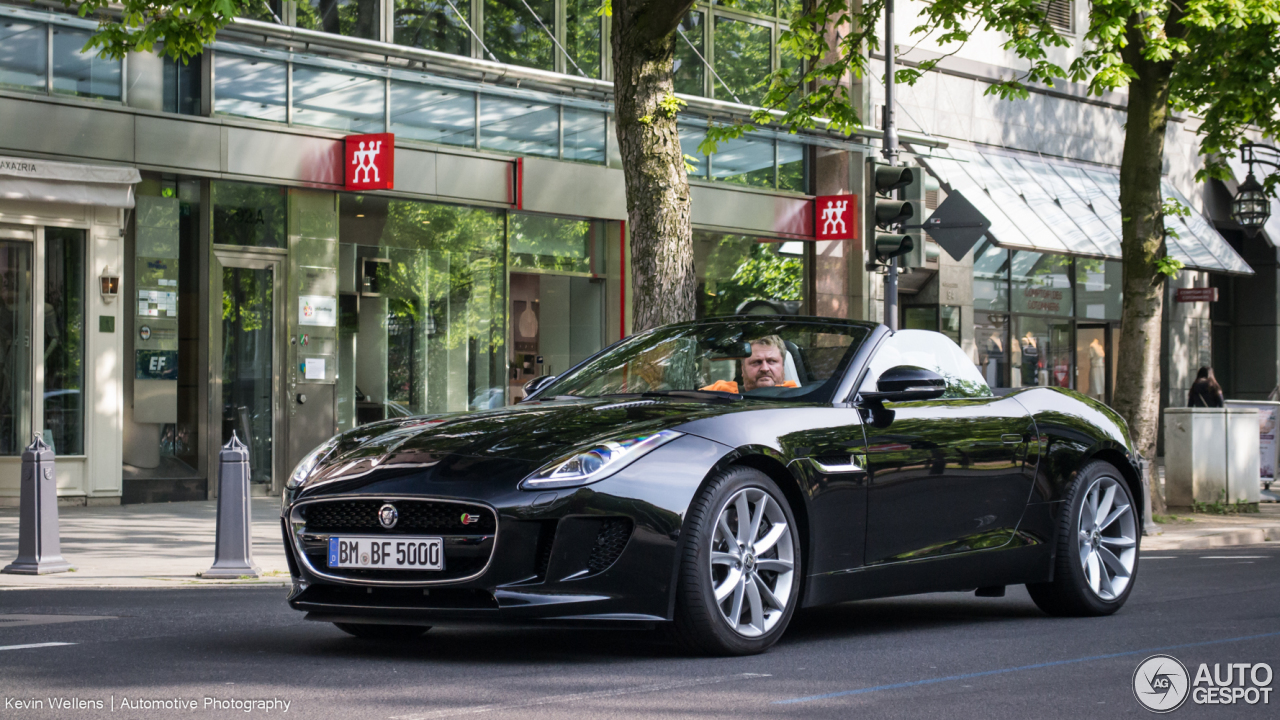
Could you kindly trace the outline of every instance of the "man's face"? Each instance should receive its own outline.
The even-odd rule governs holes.
[[[753,343],[751,356],[743,361],[743,369],[744,391],[752,390],[758,388],[774,387],[780,385],[783,381],[784,369],[784,362],[780,351],[776,348],[768,345]]]

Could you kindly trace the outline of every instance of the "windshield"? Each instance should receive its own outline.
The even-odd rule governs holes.
[[[775,319],[741,320],[670,326],[636,336],[607,349],[549,385],[538,396],[544,399],[567,396],[596,397],[609,395],[700,391],[730,398],[745,397],[813,401],[827,398],[833,391],[851,358],[870,332],[870,327],[813,321],[791,321]]]

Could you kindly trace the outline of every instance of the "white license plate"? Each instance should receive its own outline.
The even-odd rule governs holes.
[[[427,570],[439,571],[444,569],[443,542],[441,537],[339,536],[330,536],[328,550],[328,567],[333,568],[357,568]]]

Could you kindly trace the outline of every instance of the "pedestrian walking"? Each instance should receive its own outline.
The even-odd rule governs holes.
[[[1224,406],[1224,398],[1222,390],[1211,367],[1202,366],[1197,373],[1197,377],[1189,391],[1188,402],[1188,407],[1220,408]]]

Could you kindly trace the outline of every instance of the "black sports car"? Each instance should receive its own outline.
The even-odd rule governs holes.
[[[289,479],[281,515],[293,584],[290,606],[360,637],[409,637],[441,624],[490,622],[663,626],[696,651],[724,654],[760,653],[778,640],[797,607],[932,591],[976,590],[979,595],[1001,595],[1006,585],[1025,584],[1039,607],[1054,615],[1104,615],[1123,605],[1136,577],[1142,482],[1125,424],[1110,408],[1072,391],[1031,387],[995,396],[967,354],[942,334],[833,319],[752,316],[669,325],[622,340],[557,377],[537,378],[517,406],[473,413],[403,418],[355,428],[335,437],[302,460]]]

